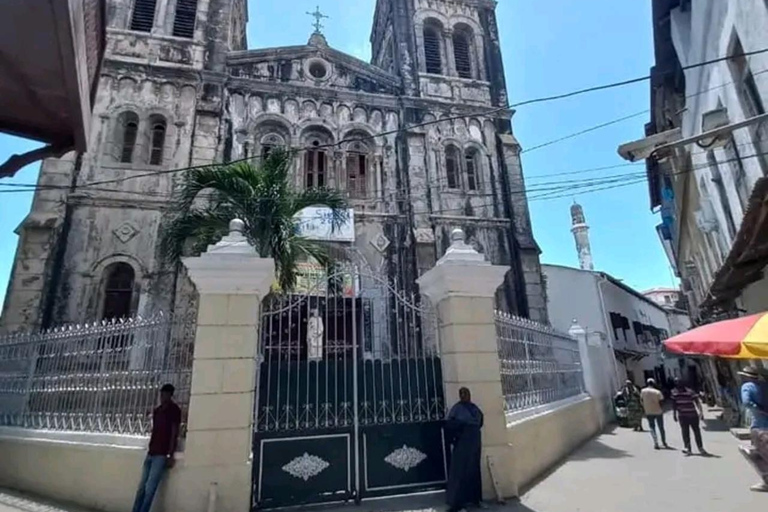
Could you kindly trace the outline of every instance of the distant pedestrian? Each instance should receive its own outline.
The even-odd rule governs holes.
[[[680,423],[681,430],[684,444],[684,454],[689,457],[692,453],[690,434],[692,429],[694,435],[695,441],[700,454],[706,456],[710,454],[704,449],[700,425],[700,422],[703,418],[703,410],[700,398],[698,394],[687,387],[681,379],[675,379],[675,388],[672,393],[672,397],[674,408],[674,421]]]
[[[634,431],[641,432],[643,431],[642,424],[642,420],[644,413],[640,391],[631,380],[627,380],[622,390],[622,395],[624,396],[627,406],[628,420],[628,427],[632,428]]]
[[[446,497],[450,512],[456,512],[469,505],[480,506],[482,498],[481,467],[481,457],[482,447],[481,432],[484,422],[483,412],[471,400],[471,394],[468,388],[459,389],[460,401],[453,407],[448,415],[446,429],[453,445],[452,457],[446,493]]]
[[[766,378],[753,368],[748,367],[739,372],[744,382],[741,388],[741,397],[743,405],[752,413],[751,432],[751,440],[754,451],[751,455],[750,460],[760,475],[763,481],[751,487],[752,492],[768,492],[768,394]]]
[[[152,431],[147,456],[144,462],[142,476],[133,507],[133,512],[150,512],[155,494],[167,469],[173,468],[175,464],[174,455],[176,450],[181,420],[181,410],[178,405],[173,402],[174,386],[166,383],[160,390],[160,404],[153,412]]]
[[[647,385],[641,392],[642,405],[648,422],[651,435],[654,442],[654,448],[659,451],[660,447],[657,435],[657,427],[659,432],[664,448],[669,448],[667,443],[664,422],[664,411],[662,405],[665,396],[657,388],[655,380],[651,378],[647,380]]]

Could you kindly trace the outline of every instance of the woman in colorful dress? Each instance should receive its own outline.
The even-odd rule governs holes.
[[[634,431],[643,432],[642,421],[644,414],[644,410],[642,404],[641,395],[639,390],[631,380],[627,380],[622,390],[622,394],[623,394],[627,404],[628,414],[628,427],[632,428]]]

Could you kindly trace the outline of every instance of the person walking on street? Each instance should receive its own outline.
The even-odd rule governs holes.
[[[657,433],[657,427],[664,448],[669,448],[667,443],[664,422],[664,412],[662,406],[664,398],[663,394],[658,390],[654,379],[651,378],[647,380],[647,385],[641,392],[641,398],[643,407],[656,451],[660,449]]]
[[[680,424],[683,440],[685,448],[683,453],[687,456],[692,455],[690,432],[692,429],[697,447],[701,455],[708,456],[708,452],[704,449],[700,425],[700,422],[703,418],[703,411],[699,395],[692,390],[686,387],[684,383],[681,379],[675,379],[675,388],[672,393],[672,398],[674,409],[674,421]]]
[[[622,389],[622,395],[624,396],[627,406],[628,421],[628,426],[637,432],[642,432],[642,419],[644,413],[639,389],[634,384],[629,378]]]
[[[137,512],[150,512],[156,492],[167,469],[173,468],[175,464],[174,455],[176,450],[181,420],[181,410],[178,405],[173,402],[174,386],[166,383],[160,390],[160,404],[153,412],[152,431],[147,455],[144,462],[142,475],[132,511]]]
[[[481,432],[484,422],[484,416],[479,407],[472,403],[469,388],[461,388],[459,392],[460,400],[450,411],[446,423],[446,430],[453,445],[452,457],[446,491],[446,499],[449,506],[449,512],[457,512],[467,506],[472,505],[480,506],[482,499],[481,464],[481,455],[482,449]]]
[[[751,432],[751,442],[754,450],[748,458],[762,478],[762,482],[752,486],[751,490],[757,492],[768,492],[768,391],[765,377],[752,367],[746,367],[739,374],[744,381],[741,388],[741,400],[745,407],[752,413]]]

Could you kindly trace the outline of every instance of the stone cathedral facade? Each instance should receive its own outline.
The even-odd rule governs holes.
[[[242,0],[109,0],[107,48],[95,101],[90,151],[44,162],[31,212],[18,229],[19,243],[0,328],[11,331],[163,311],[181,311],[194,302],[192,286],[176,267],[165,264],[158,252],[158,235],[168,214],[169,198],[186,167],[261,156],[276,146],[309,148],[294,160],[295,186],[327,186],[345,190],[355,211],[355,241],[342,245],[351,262],[410,285],[446,251],[452,228],[463,227],[471,243],[494,263],[511,267],[497,296],[500,308],[546,322],[546,305],[537,245],[533,238],[517,142],[513,134],[493,0],[377,0],[371,35],[372,63],[367,63],[334,49],[320,32],[313,33],[307,44],[279,48],[247,49],[246,35],[247,16],[260,16]]]

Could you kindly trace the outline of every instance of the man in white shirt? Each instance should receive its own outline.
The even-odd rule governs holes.
[[[654,379],[647,379],[647,385],[641,392],[641,399],[650,430],[654,443],[654,449],[659,450],[660,448],[657,436],[657,425],[664,448],[669,448],[667,443],[663,417],[664,413],[662,406],[664,398],[663,394],[657,389]]]

